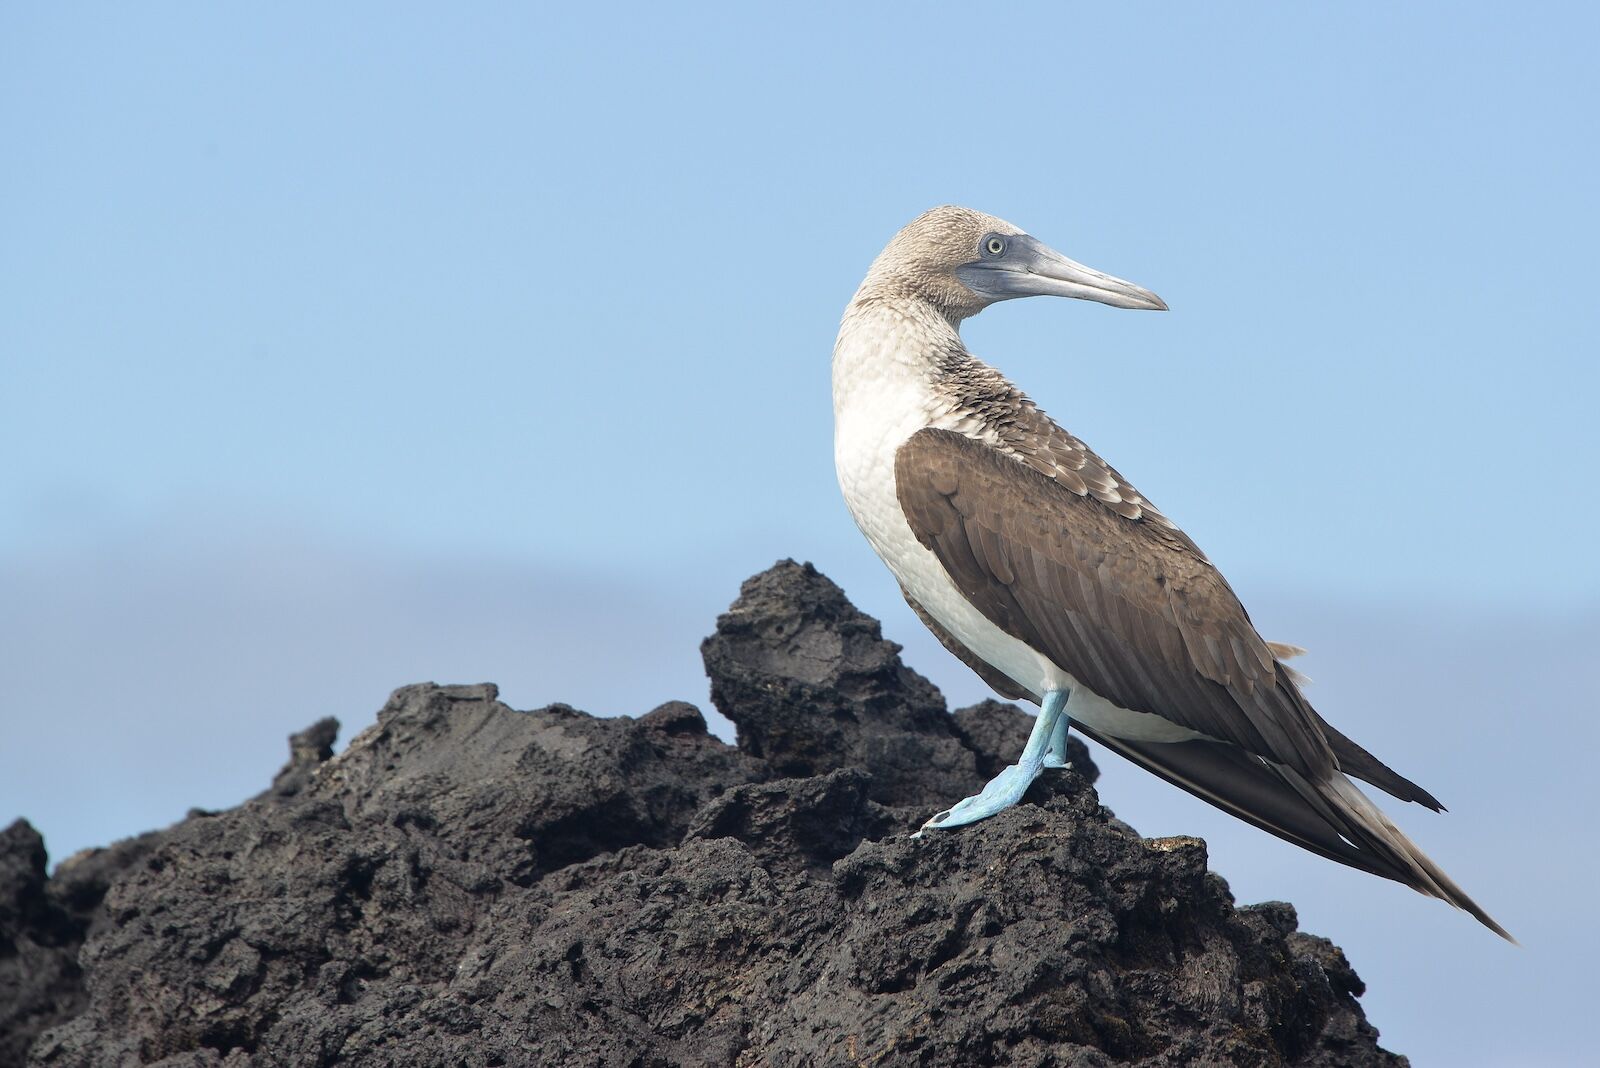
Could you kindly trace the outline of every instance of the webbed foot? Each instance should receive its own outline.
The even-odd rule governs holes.
[[[929,828],[948,828],[969,824],[993,815],[1015,804],[1024,794],[1041,770],[1043,762],[1036,760],[1026,763],[1021,762],[1006,768],[986,784],[980,793],[965,798],[929,819],[917,833],[918,837]]]
[[[1033,730],[1017,763],[1002,770],[978,794],[967,797],[929,819],[912,837],[921,837],[926,830],[953,828],[982,820],[1016,804],[1044,767],[1065,767],[1065,742],[1069,719],[1064,713],[1068,693],[1062,689],[1045,693]]]

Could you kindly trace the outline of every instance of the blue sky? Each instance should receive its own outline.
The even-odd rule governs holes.
[[[785,555],[815,561],[907,646],[907,657],[963,704],[984,691],[922,633],[842,507],[831,469],[828,357],[839,314],[871,258],[898,226],[933,203],[959,202],[1007,217],[1072,257],[1155,289],[1173,308],[1158,317],[1063,301],[1016,301],[969,323],[965,336],[1178,520],[1226,571],[1269,637],[1308,644],[1319,709],[1451,805],[1449,816],[1400,818],[1528,947],[1511,952],[1444,907],[1284,848],[1105,756],[1104,800],[1146,833],[1202,833],[1241,900],[1283,897],[1351,953],[1386,1041],[1421,1064],[1577,1063],[1593,928],[1565,923],[1593,892],[1594,692],[1582,669],[1600,632],[1595,499],[1597,22],[1591,7],[1439,4],[1367,9],[876,6],[580,12],[353,5],[205,8],[7,7],[0,17],[0,382],[0,819],[27,814],[59,855],[254,793],[282,760],[284,734],[331,713],[353,734],[395,686],[414,681],[498,681],[519,708],[563,700],[600,713],[638,713],[669,697],[706,703],[696,646],[746,575]]]

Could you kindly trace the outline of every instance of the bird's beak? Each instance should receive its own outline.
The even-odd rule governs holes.
[[[1119,308],[1166,311],[1168,305],[1156,294],[1135,284],[1075,262],[1041,243],[1033,242],[1034,248],[1028,269],[1036,280],[1034,284],[1041,295],[1053,295],[1092,300]]]
[[[1028,235],[1018,234],[1007,239],[1008,247],[1003,255],[994,260],[983,260],[959,267],[956,274],[968,287],[994,301],[1037,295],[1059,296],[1091,300],[1119,308],[1166,311],[1168,306],[1156,294],[1135,284],[1083,265],[1064,256]]]

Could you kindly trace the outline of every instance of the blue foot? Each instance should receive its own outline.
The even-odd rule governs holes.
[[[1064,759],[1065,734],[1069,722],[1063,711],[1068,697],[1067,691],[1049,691],[1045,695],[1030,737],[1017,763],[1003,770],[976,795],[965,798],[950,808],[933,816],[913,837],[919,837],[928,829],[943,829],[969,824],[993,815],[1017,803],[1044,766],[1064,766],[1049,763],[1051,753],[1058,753],[1058,759]]]

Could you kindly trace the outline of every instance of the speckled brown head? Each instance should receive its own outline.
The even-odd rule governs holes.
[[[963,207],[946,204],[923,213],[897,233],[874,262],[855,297],[855,302],[899,298],[925,301],[954,323],[971,316],[993,303],[1024,296],[1051,295],[1093,300],[1121,308],[1165,310],[1167,304],[1148,290],[1072,261],[1005,220]]]

